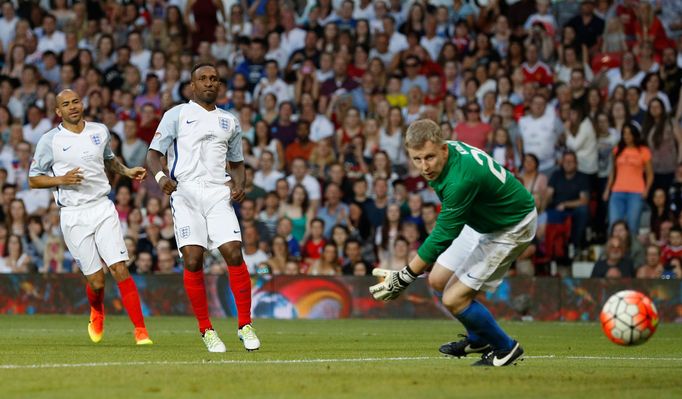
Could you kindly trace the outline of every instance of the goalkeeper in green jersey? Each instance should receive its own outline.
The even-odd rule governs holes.
[[[474,353],[482,353],[482,359],[473,364],[484,366],[504,366],[512,364],[524,353],[519,343],[511,338],[500,328],[487,308],[475,299],[479,291],[494,291],[515,259],[526,249],[535,236],[537,213],[532,196],[517,179],[482,150],[457,141],[444,142],[439,125],[429,120],[420,120],[411,124],[406,133],[405,143],[410,159],[433,188],[442,202],[442,209],[432,232],[421,246],[416,256],[400,271],[375,269],[372,274],[385,277],[382,282],[371,287],[370,291],[376,300],[393,300],[430,265],[435,263],[429,277],[429,282],[435,290],[442,292],[442,303],[465,327],[467,332],[462,340],[442,345],[440,351],[445,354],[459,357]]]

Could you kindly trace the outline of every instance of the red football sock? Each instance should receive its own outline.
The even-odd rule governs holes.
[[[196,317],[199,325],[199,329],[202,334],[208,329],[212,329],[212,326],[209,317],[203,270],[193,272],[185,269],[183,276],[184,287]]]
[[[251,323],[251,281],[246,264],[242,262],[242,264],[238,266],[228,266],[230,287],[234,296],[238,315],[238,322],[239,328]]]
[[[104,297],[104,288],[96,291],[91,288],[90,284],[86,284],[86,291],[89,303],[92,309],[100,313],[104,313],[104,305],[103,301]]]
[[[139,296],[136,285],[132,277],[130,277],[118,283],[120,293],[123,305],[125,308],[131,321],[136,328],[145,328],[144,318],[142,313]]]

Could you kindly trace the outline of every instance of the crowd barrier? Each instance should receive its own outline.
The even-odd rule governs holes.
[[[253,315],[258,318],[296,319],[381,318],[445,318],[450,316],[441,308],[425,279],[418,279],[398,300],[387,302],[374,301],[368,292],[368,287],[378,281],[371,277],[253,276]],[[654,300],[663,322],[682,322],[682,280],[593,279],[537,277],[533,278],[508,278],[495,292],[479,297],[498,318],[512,320],[571,321],[597,321],[602,304],[611,294],[624,289],[635,289],[648,295]],[[0,314],[87,314],[89,309],[85,293],[85,279],[79,274],[17,274],[13,275],[0,275]],[[144,315],[148,316],[161,315],[188,315],[192,313],[185,294],[181,275],[135,275],[135,280],[140,293]],[[206,285],[211,316],[225,317],[237,315],[227,276],[206,275]],[[114,280],[108,280],[105,301],[108,314],[123,314],[123,309]]]

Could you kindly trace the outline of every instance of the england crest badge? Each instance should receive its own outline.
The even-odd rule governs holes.
[[[230,122],[228,118],[221,118],[223,117],[217,119],[219,119],[219,125],[221,129],[226,130],[226,131],[230,129]]]

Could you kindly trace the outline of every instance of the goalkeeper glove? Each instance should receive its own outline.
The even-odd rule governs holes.
[[[398,271],[387,270],[379,268],[375,268],[372,273],[374,276],[385,277],[382,282],[370,287],[369,290],[375,299],[387,301],[397,298],[404,289],[418,277],[407,265],[402,270]]]

